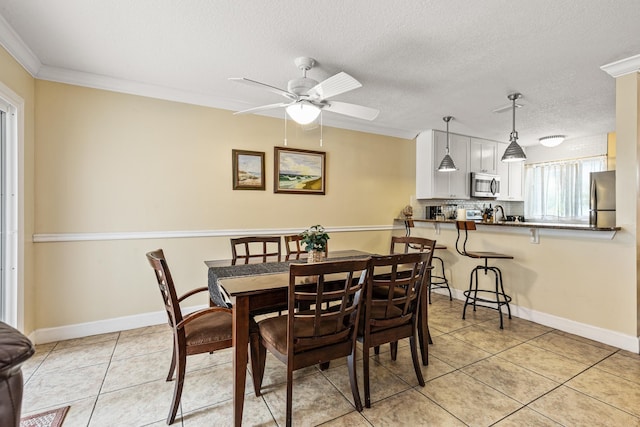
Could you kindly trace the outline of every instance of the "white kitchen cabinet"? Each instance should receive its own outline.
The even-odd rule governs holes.
[[[497,174],[497,162],[498,164],[497,148],[498,142],[474,138],[470,138],[470,160],[469,171],[474,172],[492,174]]]
[[[470,138],[460,135],[450,133],[450,154],[458,170],[453,172],[437,172],[439,165],[446,153],[446,132],[434,130],[428,130],[419,134],[416,140],[416,198],[421,199],[469,199],[469,176],[468,172],[469,156],[469,146]]]
[[[500,195],[496,200],[517,201],[524,201],[524,162],[503,162],[498,160],[497,172],[501,179]],[[501,158],[509,144],[498,143],[498,159],[502,159]]]

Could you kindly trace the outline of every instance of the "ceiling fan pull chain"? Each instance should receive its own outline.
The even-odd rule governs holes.
[[[285,110],[284,117],[284,146],[287,146],[287,114]]]
[[[324,146],[323,145],[323,114],[321,109],[320,116],[320,147]]]

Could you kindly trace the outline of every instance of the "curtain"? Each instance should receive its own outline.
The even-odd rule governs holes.
[[[576,159],[525,165],[525,195],[524,212],[527,220],[535,220],[561,222],[589,222],[589,200],[590,172],[606,171],[606,155],[590,158]]]

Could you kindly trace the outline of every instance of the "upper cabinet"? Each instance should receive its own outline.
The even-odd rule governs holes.
[[[470,138],[470,162],[469,171],[474,172],[492,174],[497,174],[498,152],[498,142],[474,138]]]
[[[498,161],[497,172],[501,179],[500,195],[496,200],[519,201],[524,201],[524,162],[504,162]],[[509,145],[500,143],[498,144],[498,159],[500,159]]]
[[[469,155],[470,137],[449,133],[450,141],[449,148],[450,154],[458,170],[453,172],[437,172],[439,165],[446,153],[446,132],[432,130],[421,132],[416,139],[416,197],[420,199],[428,198],[447,199],[469,199]]]

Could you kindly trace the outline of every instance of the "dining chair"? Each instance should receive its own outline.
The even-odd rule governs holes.
[[[392,236],[390,250],[390,254],[416,252],[429,252],[433,253],[438,246],[435,240],[420,237],[404,236]],[[423,335],[424,331],[419,330],[419,345],[423,358],[423,364],[427,366],[428,360],[428,350],[425,344],[425,338]],[[425,284],[430,303],[430,298],[432,274],[432,269],[429,269]],[[395,360],[397,349],[397,344],[391,343],[392,358]],[[433,344],[429,331],[428,326],[426,331],[428,343]],[[429,263],[429,267],[431,267],[432,261],[436,258],[434,254]],[[375,347],[376,354],[379,354],[379,348]],[[376,288],[373,292],[378,292],[381,288]],[[396,289],[396,293],[401,291]],[[425,317],[428,314],[425,312]],[[427,309],[425,305],[425,311]]]
[[[397,342],[402,339],[409,338],[412,360],[416,376],[420,385],[425,386],[417,351],[419,311],[421,297],[430,266],[433,251],[420,252],[374,256],[370,260],[368,278],[363,306],[358,327],[358,341],[362,342],[365,403],[366,408],[371,408],[370,389],[370,349],[388,343],[392,346],[392,359],[395,360],[397,353]]]
[[[292,426],[292,388],[294,371],[309,366],[326,363],[332,360],[346,356],[351,389],[356,410],[363,411],[358,388],[355,365],[356,339],[363,287],[366,281],[368,259],[323,262],[307,264],[294,264],[290,265],[288,293],[288,307],[287,314],[266,319],[259,322],[260,344],[258,363],[262,363],[259,372],[263,373],[267,350],[287,366],[286,426]],[[322,305],[327,301],[340,301],[328,309]],[[254,374],[254,383],[261,384],[262,378],[256,379]],[[301,306],[310,308],[302,310],[296,308]]]
[[[187,356],[205,353],[211,353],[217,350],[228,348],[232,346],[232,312],[229,308],[216,306],[198,310],[183,316],[180,305],[184,300],[201,292],[208,292],[208,287],[202,287],[191,290],[181,296],[177,295],[174,283],[162,248],[145,254],[154,271],[173,335],[173,345],[172,358],[168,375],[166,381],[171,381],[175,377],[174,394],[166,422],[170,425],[174,422],[181,397],[185,376]],[[252,365],[256,361],[252,358]],[[252,357],[256,353],[252,352]]]
[[[308,253],[305,249],[303,249],[301,244],[302,238],[298,233],[293,235],[284,235],[285,248],[286,252],[285,259],[287,261],[291,259],[299,259],[304,256]],[[328,255],[328,243],[325,249],[325,257],[329,256]]]
[[[281,261],[281,236],[249,236],[251,237],[231,238],[230,240],[232,251],[232,264],[236,265],[239,260],[244,260],[244,264],[248,264],[253,259],[257,259],[261,258],[261,262],[273,261],[277,262]]]

